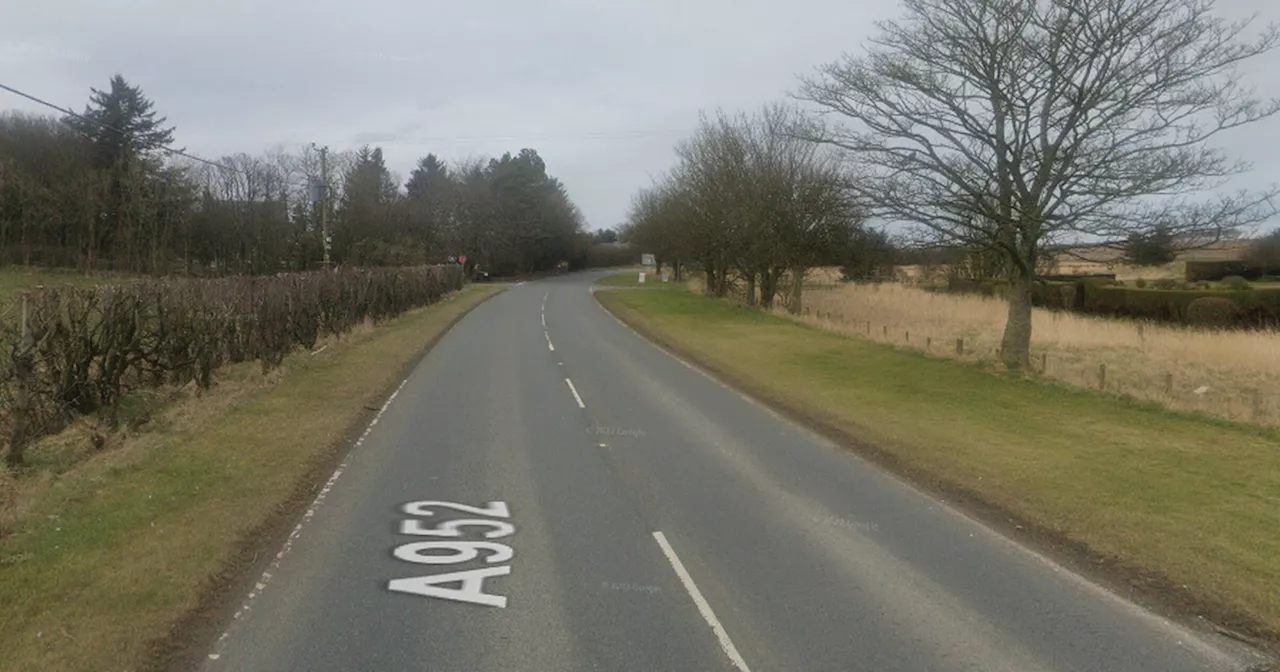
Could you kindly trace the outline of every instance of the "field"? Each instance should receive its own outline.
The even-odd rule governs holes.
[[[201,395],[189,388],[164,390],[151,406],[149,423],[111,438],[102,449],[87,445],[87,436],[78,426],[40,441],[28,451],[32,472],[18,479],[0,470],[0,644],[0,671],[148,669],[162,663],[195,621],[183,620],[219,604],[217,597],[258,557],[267,557],[276,542],[274,535],[312,498],[341,455],[347,433],[371,417],[365,405],[379,403],[404,370],[457,318],[500,288],[474,286],[439,303],[379,325],[357,329],[313,355],[301,350],[286,358],[282,366],[265,375],[255,361],[220,369],[215,387]]]
[[[101,273],[90,276],[74,271],[66,270],[32,269],[20,267],[2,267],[0,271],[0,319],[4,319],[4,312],[7,305],[11,305],[15,298],[25,290],[34,289],[41,286],[62,285],[75,285],[80,286],[100,283],[108,279],[123,279],[130,276],[122,274],[107,274]]]
[[[1173,409],[1206,413],[1234,420],[1280,425],[1280,333],[1199,330],[1099,318],[1037,309],[1033,317],[1033,366],[1049,377],[1076,386],[1098,388],[1101,384],[1109,392],[1156,402]],[[949,357],[956,357],[956,339],[964,339],[963,359],[995,360],[1007,309],[1002,300],[972,295],[940,294],[898,284],[815,286],[804,295],[807,314],[795,318],[820,328]]]
[[[649,287],[662,284],[662,278],[660,274],[656,276],[651,269],[635,269],[607,276],[598,281],[596,283],[603,286],[624,287]],[[639,283],[639,272],[644,272],[646,276],[644,285]]]
[[[1129,592],[1135,590],[1185,614],[1202,614],[1223,625],[1273,638],[1280,636],[1280,535],[1280,432],[1163,410],[1157,407],[1039,380],[993,374],[983,367],[835,334],[781,317],[678,291],[596,293],[597,299],[627,323],[755,395],[800,417],[916,480],[968,502],[1016,535],[1034,540]],[[940,335],[958,322],[983,333],[992,306],[951,303],[925,306],[943,311],[933,319]],[[915,312],[891,313],[893,301],[920,301],[915,295],[886,293],[864,306],[883,312],[877,326],[896,319],[918,324]],[[1081,325],[1045,328],[1046,336],[1080,348],[1090,345]],[[1223,349],[1194,339],[1185,356],[1210,355]],[[1092,336],[1107,349],[1121,333]],[[962,313],[969,308],[985,311],[970,321]],[[1151,346],[1157,353],[1178,345],[1172,343]]]

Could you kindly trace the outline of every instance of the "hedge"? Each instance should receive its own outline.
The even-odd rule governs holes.
[[[1245,328],[1275,328],[1280,326],[1280,290],[1259,289],[1237,290],[1194,290],[1134,288],[1091,282],[1067,283],[1038,283],[1033,294],[1034,304],[1044,307],[1111,317],[1123,317],[1179,324],[1190,324],[1189,310],[1191,303],[1201,298],[1221,298],[1231,300],[1239,309],[1232,327]]]
[[[77,414],[97,413],[110,426],[117,424],[121,399],[136,389],[166,385],[210,385],[213,371],[227,363],[258,360],[265,371],[278,366],[293,349],[313,347],[321,335],[340,336],[365,320],[383,320],[435,302],[464,283],[460,266],[328,271],[260,277],[234,277],[210,280],[164,279],[81,287],[52,287],[27,294],[21,314],[15,309],[0,327],[0,429],[12,443],[8,461],[20,464],[23,445],[40,435],[56,431]]]

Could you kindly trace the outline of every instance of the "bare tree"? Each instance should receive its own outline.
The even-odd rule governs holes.
[[[1205,241],[1272,215],[1274,188],[1262,193],[1218,193],[1230,177],[1248,169],[1208,144],[1222,132],[1270,117],[1280,109],[1280,102],[1258,100],[1236,71],[1237,64],[1275,48],[1279,34],[1273,25],[1250,39],[1251,20],[1228,22],[1212,16],[1214,0],[905,0],[907,15],[900,21],[884,22],[866,54],[829,64],[803,83],[799,96],[847,122],[810,137],[846,149],[862,174],[854,186],[877,215],[930,231],[951,244],[995,250],[1009,260],[1009,311],[1001,351],[1006,365],[1019,368],[1028,362],[1031,331],[1031,291],[1045,247],[1056,242],[1124,241],[1132,233],[1166,225],[1177,240]]]

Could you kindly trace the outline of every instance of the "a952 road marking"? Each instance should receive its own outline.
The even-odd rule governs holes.
[[[566,377],[565,381],[570,389],[575,400],[579,407],[585,409],[585,405],[581,397],[570,379]]]
[[[736,668],[742,672],[750,672],[746,663],[734,645],[709,604],[705,599],[669,543],[661,531],[654,531],[653,535],[658,544],[675,571],[682,584],[694,601],[699,612],[712,628],[722,649]]]
[[[479,560],[486,565],[509,562],[515,553],[508,545],[491,541],[460,540],[469,528],[479,528],[485,531],[474,533],[486,539],[499,539],[514,535],[515,527],[509,522],[489,518],[510,518],[508,505],[501,501],[490,502],[484,508],[444,501],[414,501],[400,507],[407,516],[432,517],[444,509],[487,518],[465,518],[441,521],[429,528],[422,520],[408,519],[402,521],[399,530],[401,534],[429,538],[400,545],[393,550],[394,557],[405,562],[422,565],[449,565]],[[388,586],[389,591],[503,608],[507,605],[507,597],[484,593],[484,579],[511,574],[508,564],[474,569],[390,580]]]

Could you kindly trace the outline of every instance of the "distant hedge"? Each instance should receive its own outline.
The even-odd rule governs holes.
[[[257,360],[266,371],[279,365],[293,349],[314,347],[319,337],[342,335],[367,319],[376,321],[394,317],[411,309],[432,304],[464,284],[460,265],[436,267],[329,271],[261,277],[234,277],[210,280],[164,279],[80,287],[53,287],[29,293],[23,303],[11,306],[0,327],[0,428],[11,445],[10,462],[20,463],[22,446],[39,435],[56,431],[76,414],[98,413],[111,427],[117,424],[121,399],[134,389],[191,383],[208,388],[215,370],[227,363]]]
[[[1038,306],[1104,316],[1143,319],[1167,323],[1186,324],[1194,323],[1190,313],[1191,304],[1198,299],[1207,298],[1228,299],[1238,308],[1232,324],[1225,325],[1240,328],[1280,328],[1280,290],[1260,289],[1236,290],[1198,290],[1136,288],[1089,282],[1072,283],[1039,283],[1034,290],[1033,299]]]

